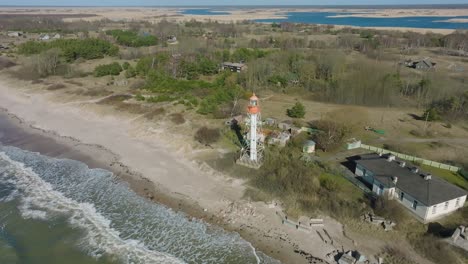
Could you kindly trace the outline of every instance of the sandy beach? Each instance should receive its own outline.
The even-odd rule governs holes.
[[[219,225],[228,230],[239,232],[243,238],[249,241],[259,250],[285,263],[326,263],[326,255],[334,250],[355,249],[352,240],[344,236],[342,224],[326,216],[324,226],[310,232],[283,225],[277,213],[282,208],[259,202],[250,202],[242,198],[245,189],[243,180],[230,178],[188,158],[193,150],[189,147],[176,149],[177,144],[172,144],[167,137],[162,136],[163,128],[156,128],[156,124],[143,124],[130,117],[119,117],[115,115],[105,115],[96,109],[85,103],[58,102],[51,93],[45,93],[26,88],[27,84],[20,81],[12,80],[2,77],[0,83],[0,106],[11,118],[15,122],[30,133],[37,134],[71,149],[65,153],[74,153],[64,157],[85,161],[90,166],[101,167],[111,170],[122,179],[128,182],[135,191],[147,198],[184,212],[213,224]],[[322,232],[326,229],[334,243],[324,243],[316,231]],[[42,151],[35,144],[20,147],[36,151]],[[371,255],[376,253],[365,249],[363,253]],[[305,258],[313,259],[318,262],[310,262]]]

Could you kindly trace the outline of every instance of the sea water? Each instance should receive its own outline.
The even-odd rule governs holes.
[[[190,217],[159,204],[151,202],[139,196],[109,171],[101,169],[89,169],[87,165],[78,161],[66,159],[56,159],[10,146],[0,146],[0,264],[16,263],[53,264],[65,263],[69,264],[108,263],[237,263],[280,263],[253,249],[251,244],[244,240],[236,233],[227,232],[220,228]]]

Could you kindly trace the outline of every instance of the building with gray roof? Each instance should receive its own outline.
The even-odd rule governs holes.
[[[359,156],[356,162],[355,174],[372,186],[372,191],[378,195],[384,195],[391,199],[396,199],[421,220],[425,222],[431,220],[439,218],[456,210],[464,206],[467,196],[467,192],[463,189],[448,182],[434,175],[423,172],[417,167],[402,160],[398,160],[392,155],[382,155],[374,153]]]

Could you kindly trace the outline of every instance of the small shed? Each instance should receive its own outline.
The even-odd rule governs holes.
[[[169,44],[173,44],[177,43],[177,37],[173,35],[171,35],[167,37],[167,41]]]
[[[348,150],[356,149],[360,147],[362,143],[361,144],[361,140],[358,140],[354,138],[351,139],[347,141],[349,142],[346,143],[347,149]]]
[[[301,128],[295,126],[291,126],[291,128],[289,130],[292,136],[295,136],[301,133],[302,132]]]
[[[39,40],[44,41],[46,41],[50,39],[50,35],[48,34],[42,34],[39,36]]]
[[[315,148],[316,144],[315,142],[311,140],[308,140],[304,143],[303,148],[303,152],[306,153],[313,153],[315,152]]]
[[[289,141],[291,137],[290,133],[286,132],[274,132],[270,134],[270,135],[267,142],[271,145],[277,145],[282,147],[286,146],[287,142]]]
[[[221,66],[222,70],[227,70],[227,69],[233,72],[240,72],[246,68],[246,65],[243,63],[224,62],[223,62]]]
[[[15,31],[10,31],[12,32],[8,32],[7,35],[7,36],[12,37],[19,37],[23,35],[23,32]]]
[[[274,126],[277,122],[278,121],[274,118],[266,118],[264,121],[264,125],[270,126]]]
[[[350,251],[348,252],[343,254],[338,260],[338,264],[354,264],[356,261],[357,260],[353,257],[351,252]]]
[[[292,126],[292,122],[293,123],[291,120],[287,120],[283,121],[278,124],[278,128],[282,130],[290,130]]]

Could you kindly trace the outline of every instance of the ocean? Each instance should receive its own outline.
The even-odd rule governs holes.
[[[230,263],[234,264],[261,263],[280,263],[255,249],[250,243],[244,240],[236,233],[227,231],[143,198],[131,190],[128,185],[108,170],[97,168],[90,168],[83,162],[71,159],[56,158],[10,146],[0,144],[0,263],[42,264],[135,263],[162,263],[166,264],[187,263]],[[10,127],[4,130],[5,120],[0,120],[0,142],[6,138],[6,134],[14,132]]]
[[[468,29],[468,22],[461,23],[446,22],[446,20],[455,18],[460,19],[468,19],[468,16],[438,17],[411,17],[391,18],[387,17],[383,18],[355,17],[334,17],[332,16],[350,14],[352,13],[319,12],[287,12],[286,14],[287,18],[281,19],[253,19],[257,22],[277,23],[286,22],[314,24],[346,25],[350,26],[369,27],[397,27],[420,28],[449,29]],[[201,15],[218,15],[226,13],[227,10],[232,8],[213,8],[211,9],[187,9],[183,10],[182,14]]]

